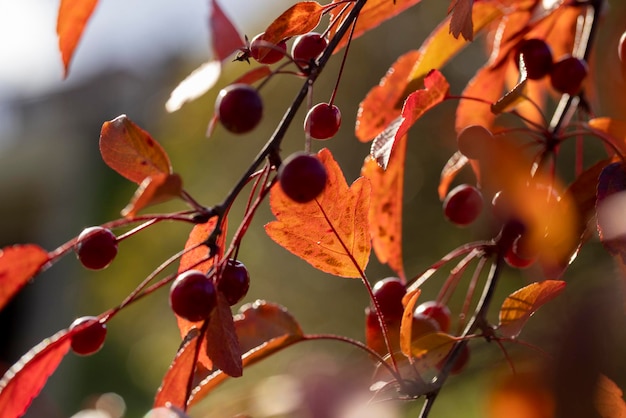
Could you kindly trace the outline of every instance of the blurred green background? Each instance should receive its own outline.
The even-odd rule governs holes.
[[[11,111],[10,130],[3,130],[0,152],[0,245],[35,242],[50,250],[76,235],[85,227],[115,219],[134,193],[134,186],[103,164],[97,147],[101,124],[123,113],[152,134],[169,153],[175,171],[183,177],[187,191],[207,206],[221,201],[269,137],[303,81],[288,75],[276,76],[262,89],[266,110],[262,125],[250,134],[235,137],[219,127],[209,140],[204,136],[219,87],[225,86],[249,68],[245,63],[228,63],[216,89],[171,115],[163,107],[173,87],[208,56],[208,50],[198,54],[172,52],[152,60],[149,70],[130,55],[124,66],[100,64],[97,72],[80,74],[42,93],[15,94],[3,106]],[[161,290],[127,309],[109,323],[107,343],[99,353],[89,358],[69,354],[26,416],[31,417],[64,417],[95,406],[95,401],[124,402],[127,417],[141,417],[147,410],[181,340],[167,301],[167,290]],[[29,284],[0,315],[0,362],[9,365],[35,344],[83,315],[95,315],[118,303],[160,263],[182,247],[191,228],[186,224],[160,224],[121,243],[119,256],[106,271],[85,271],[71,254]],[[241,412],[256,417],[327,416],[314,408],[330,403],[354,385],[366,386],[373,366],[365,354],[337,342],[312,342],[296,345],[245,371],[243,379],[232,379],[190,412],[193,417],[231,417]],[[306,333],[336,333],[363,341],[367,294],[360,281],[335,278],[321,273],[277,246],[265,235],[262,226],[273,218],[264,204],[247,234],[238,256],[253,276],[250,291],[242,303],[263,299],[283,305],[295,316]],[[456,146],[453,119],[456,103],[448,102],[433,110],[411,130],[406,168],[404,207],[404,250],[407,275],[413,278],[453,248],[471,240],[489,237],[484,219],[472,228],[458,229],[444,220],[436,192],[441,169]],[[446,13],[447,3],[430,1],[422,3],[358,39],[352,45],[336,100],[343,116],[341,131],[332,140],[312,146],[330,148],[349,182],[357,178],[370,145],[356,141],[353,130],[358,103],[400,54],[416,48]],[[620,295],[612,261],[593,239],[567,274],[568,289],[565,295],[543,309],[530,323],[525,339],[540,344],[554,344],[571,324],[569,318],[583,300],[594,322],[580,328],[580,339],[588,338],[586,331],[599,329],[609,351],[603,353],[610,376],[624,387],[626,367],[622,355],[625,345]],[[474,341],[469,369],[446,385],[432,416],[484,417],[485,396],[495,374],[507,369],[505,358],[494,344]],[[616,38],[626,25],[614,16],[624,16],[624,6],[613,0],[607,24],[603,25],[595,65],[602,70],[616,65]],[[487,56],[480,40],[465,50],[443,70],[457,94]],[[421,402],[401,403],[385,402],[346,416],[375,417],[416,416]],[[266,1],[263,11],[238,26],[251,38],[291,2]],[[499,287],[493,312],[508,293],[538,278],[538,271],[515,272],[507,269]],[[314,102],[329,100],[342,60],[336,55],[314,88]],[[303,147],[302,109],[282,145],[283,156]],[[372,283],[393,273],[372,256],[366,273]],[[447,270],[427,284],[421,300],[434,299]],[[230,215],[231,234],[238,224],[246,200],[243,194]],[[621,108],[609,97],[597,96],[598,105],[618,114]],[[465,280],[450,304],[454,313],[462,308]],[[151,210],[181,210],[181,203],[170,203]],[[91,48],[86,38],[75,59]],[[512,353],[528,353],[528,349],[508,345]],[[309,416],[292,404],[309,404]],[[458,181],[473,182],[471,174],[465,171]],[[151,4],[145,3],[145,12],[149,17]],[[624,92],[621,80],[612,79]]]

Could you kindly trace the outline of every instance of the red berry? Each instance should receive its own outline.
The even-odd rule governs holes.
[[[286,50],[286,41],[281,41],[276,45],[269,43],[263,39],[264,31],[254,37],[250,43],[250,56],[258,62],[262,64],[272,64],[278,62],[285,56]]]
[[[178,276],[172,284],[169,297],[170,305],[175,314],[190,321],[199,321],[207,319],[217,303],[215,286],[212,279],[206,276],[203,272],[196,270],[188,270]]]
[[[223,294],[228,302],[231,306],[240,301],[248,292],[250,281],[249,273],[244,264],[237,260],[233,259],[229,259],[222,271],[221,276],[218,280],[217,285],[218,290]]]
[[[215,106],[216,116],[225,128],[230,132],[240,134],[248,132],[255,128],[261,120],[263,112],[263,103],[258,91],[251,86],[246,84],[238,83],[226,87],[219,92]]]
[[[418,313],[414,313],[413,317],[411,335],[411,339],[414,340],[418,339],[423,336],[432,333],[442,331],[439,325],[435,319],[426,315]]]
[[[470,125],[462,130],[457,137],[457,142],[459,151],[468,158],[475,159],[481,158],[490,147],[493,139],[492,133],[486,128],[480,125]]]
[[[324,51],[328,44],[328,40],[318,33],[312,32],[298,36],[295,40],[292,47],[292,56],[297,64],[303,67],[307,67],[312,60],[316,60]]]
[[[325,167],[318,158],[314,155],[299,152],[291,155],[283,162],[278,172],[278,177],[281,188],[286,195],[293,200],[299,203],[306,203],[311,201],[321,194],[325,187],[327,179],[327,173]]]
[[[450,371],[451,374],[458,374],[465,368],[469,361],[470,353],[469,347],[466,343],[462,349],[455,361]],[[437,363],[437,368],[442,369],[444,365],[447,360],[446,356],[438,365]]]
[[[448,220],[457,225],[461,226],[465,226],[475,221],[482,211],[483,205],[483,200],[481,192],[476,188],[470,185],[464,184],[456,187],[449,192],[443,203],[444,214]]]
[[[305,118],[304,127],[306,133],[315,139],[322,140],[328,139],[334,136],[337,132],[341,124],[341,114],[339,109],[337,106],[324,103],[319,103],[310,109]]]
[[[100,350],[104,343],[107,331],[106,324],[99,321],[98,318],[91,316],[84,316],[73,321],[69,328],[70,331],[85,323],[89,322],[89,325],[85,328],[77,332],[71,336],[71,348],[76,354],[83,355],[90,355],[95,353]]]
[[[521,54],[523,56],[528,78],[532,80],[540,79],[549,74],[553,64],[553,58],[551,49],[544,40],[535,38],[531,39],[523,40],[518,47],[516,57],[516,62],[519,66],[519,58]]]
[[[522,269],[530,267],[536,260],[536,256],[532,254],[530,250],[525,248],[524,241],[524,235],[519,235],[513,242],[505,254],[504,257],[505,262],[510,266],[514,268]]]
[[[402,300],[406,293],[406,287],[398,277],[388,277],[375,283],[372,290],[380,309],[380,312],[386,319],[401,318],[404,311]]]
[[[451,312],[447,306],[436,301],[427,301],[417,306],[414,314],[421,314],[427,317],[434,319],[438,324],[441,331],[446,333],[450,331],[451,317]]]
[[[84,267],[95,270],[103,269],[109,265],[116,256],[118,249],[117,239],[110,229],[99,227],[91,227],[83,230],[79,235],[74,249],[78,258]]]
[[[588,67],[585,61],[581,59],[566,55],[556,62],[554,64],[550,74],[550,79],[552,87],[559,92],[574,95],[578,93],[582,88],[582,84],[588,73]]]

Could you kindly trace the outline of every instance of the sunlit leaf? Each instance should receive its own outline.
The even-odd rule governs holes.
[[[171,93],[165,105],[166,110],[171,113],[180,109],[183,104],[197,99],[213,87],[217,82],[220,76],[222,65],[220,60],[212,60],[204,63],[190,74],[182,81],[178,85]]]
[[[499,315],[499,331],[504,337],[511,338],[516,338],[520,333],[525,324],[532,315],[543,305],[553,299],[565,290],[565,282],[556,280],[548,280],[541,282],[536,282],[516,291],[507,297],[503,303]]]
[[[380,133],[395,119],[400,115],[401,111],[402,96],[408,82],[408,76],[414,64],[421,54],[418,51],[414,50],[401,55],[388,70],[384,77],[380,80],[379,84],[371,89],[359,106],[355,131],[356,136],[360,141],[365,142],[370,140]]]
[[[481,125],[491,130],[496,116],[491,111],[491,104],[495,102],[501,97],[505,84],[506,66],[500,66],[495,68],[485,67],[481,69],[467,85],[462,94],[463,97],[472,99],[461,99],[457,108],[455,125],[457,133],[469,126],[476,125]]]
[[[610,379],[604,375],[600,375],[598,381],[594,398],[595,407],[601,418],[626,418],[626,403],[624,402],[622,390]]]
[[[277,220],[266,225],[265,230],[272,239],[280,245],[322,271],[342,277],[360,278],[369,260],[371,245],[368,223],[368,216],[370,200],[370,185],[367,179],[359,178],[349,188],[340,168],[328,149],[322,149],[317,155],[326,168],[328,176],[325,190],[314,201],[302,204],[298,203],[287,197],[278,185],[272,188],[270,195],[270,206]]]
[[[592,132],[602,137],[611,147],[611,151],[616,152],[623,156],[626,156],[626,122],[606,117],[602,117],[598,118],[595,118],[588,121],[588,125],[592,128]]]
[[[183,190],[182,185],[182,180],[179,175],[175,174],[159,174],[145,178],[136,191],[129,204],[121,212],[122,216],[129,218],[133,218],[139,211],[148,206],[168,201],[175,198],[180,197]]]
[[[402,317],[400,329],[400,349],[405,356],[411,358],[412,356],[412,343],[413,335],[412,335],[414,311],[416,303],[421,293],[421,289],[416,289],[403,297],[407,300]]]
[[[472,41],[474,33],[472,19],[472,12],[473,0],[453,0],[449,8],[452,13],[450,23],[450,33],[457,39],[461,34],[465,40]]]
[[[89,20],[99,0],[61,0],[57,21],[57,28],[58,42],[64,68],[64,76],[67,77],[71,60],[87,23]]]
[[[208,356],[212,362],[213,368],[219,369],[229,376],[236,377],[241,376],[243,372],[242,353],[236,333],[230,306],[221,292],[217,292],[217,305],[211,314],[205,338],[206,342],[206,351]]]
[[[361,170],[361,174],[370,180],[372,190],[369,214],[369,228],[374,250],[380,262],[388,265],[401,278],[405,278],[402,253],[402,222],[403,192],[407,139],[406,135],[396,142],[387,170],[383,170],[373,158],[367,157]]]
[[[31,244],[6,247],[0,250],[0,310],[11,300],[13,296],[34,277],[49,260],[49,254],[39,246]]]
[[[503,96],[494,103],[491,107],[491,112],[497,115],[513,108],[519,103],[524,100],[526,96],[528,79],[527,76],[526,65],[522,56],[520,54],[519,66],[519,79],[516,85]]]
[[[71,334],[64,330],[43,341],[29,351],[5,373],[0,382],[0,410],[3,418],[16,418],[22,416],[28,408],[32,401],[40,392],[49,377],[56,369],[69,350],[71,342]]]
[[[245,368],[305,338],[298,323],[285,308],[279,305],[258,300],[242,306],[239,313],[234,317],[235,330],[243,353],[242,363]],[[209,370],[199,377],[202,380],[193,391],[190,404],[194,404],[202,399],[229,376],[218,370]]]
[[[402,109],[401,116],[390,124],[390,127],[377,136],[372,143],[371,152],[371,156],[375,158],[379,165],[385,169],[387,168],[388,162],[396,141],[403,137],[413,125],[429,110],[444,100],[448,94],[449,88],[449,84],[443,75],[438,70],[433,70],[424,80],[424,88],[410,94],[405,101]]]
[[[452,349],[457,340],[453,336],[440,332],[434,332],[423,335],[418,338],[414,338],[411,344],[411,352],[415,360],[415,364],[422,370],[431,369],[437,366],[441,361],[445,359]]]
[[[438,187],[438,195],[441,200],[445,199],[451,184],[457,175],[460,171],[470,160],[464,155],[461,152],[457,151],[450,158],[444,166],[441,173],[439,186]]]
[[[277,44],[284,39],[307,33],[316,28],[320,21],[324,8],[318,3],[314,1],[303,1],[295,4],[285,11],[268,26],[264,33],[263,39],[268,42],[273,44]]]
[[[238,31],[219,5],[218,0],[211,0],[212,10],[210,17],[209,26],[214,52],[217,59],[223,61],[236,51],[246,45]]]
[[[107,165],[126,178],[140,185],[146,177],[162,174],[171,174],[171,166],[169,158],[164,149],[145,131],[133,122],[126,115],[122,115],[103,124],[100,137],[100,151],[103,159]]]

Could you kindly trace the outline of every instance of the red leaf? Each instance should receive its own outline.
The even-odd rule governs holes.
[[[157,174],[157,175],[146,177],[136,191],[131,201],[121,212],[122,216],[129,218],[133,218],[139,211],[148,206],[164,202],[181,196],[183,189],[182,184],[182,180],[178,174]]]
[[[213,364],[213,368],[219,369],[229,376],[236,377],[240,377],[243,372],[242,355],[229,304],[221,292],[217,292],[217,305],[210,317],[205,339],[206,345],[206,351]]]
[[[264,33],[263,39],[268,42],[273,44],[277,44],[284,39],[310,32],[318,26],[324,9],[325,8],[315,1],[303,1],[295,4],[284,12],[268,26]]]
[[[371,242],[368,225],[368,212],[370,200],[370,185],[366,178],[359,178],[349,187],[339,166],[328,149],[322,149],[317,155],[326,168],[328,176],[325,190],[314,201],[302,204],[295,202],[285,195],[279,185],[273,187],[270,193],[270,206],[277,220],[264,225],[266,232],[274,241],[289,251],[303,259],[319,270],[342,277],[360,278],[368,262],[371,249]]]
[[[126,178],[140,185],[146,177],[161,174],[171,174],[172,170],[169,158],[164,149],[146,132],[124,115],[122,115],[103,124],[100,137],[100,151],[104,161],[110,167]]]
[[[25,413],[32,401],[40,392],[49,377],[56,369],[70,348],[71,340],[71,334],[64,330],[43,341],[29,351],[5,373],[0,382],[0,410],[3,418],[16,418],[21,416]],[[75,330],[80,330],[79,326]]]
[[[453,0],[450,6],[452,13],[450,24],[450,33],[457,39],[461,34],[465,40],[472,41],[473,39],[473,33],[472,10],[473,0]]]
[[[92,14],[99,0],[61,0],[57,21],[57,32],[60,50],[64,67],[64,77],[68,76],[70,62],[86,25]]]
[[[245,46],[245,43],[231,21],[223,11],[216,0],[211,0],[212,6],[212,11],[210,17],[210,30],[214,53],[217,58],[222,61],[229,57],[234,52]]]
[[[367,158],[360,173],[371,181],[372,192],[369,213],[369,227],[372,240],[372,245],[378,258],[381,263],[387,263],[396,273],[400,278],[405,278],[402,253],[402,213],[403,191],[407,137],[405,134],[396,144],[388,165],[387,170],[383,170],[372,157]]]
[[[396,140],[403,137],[418,119],[429,110],[444,100],[448,94],[449,88],[449,84],[443,75],[438,70],[433,70],[424,80],[424,89],[413,92],[407,98],[404,103],[400,118],[400,123],[392,122],[393,128],[388,131],[385,131],[374,139],[372,146],[371,154],[382,167],[386,169],[392,151]]]
[[[49,259],[48,253],[37,245],[29,244],[6,247],[0,250],[0,311],[11,299],[33,276],[39,272]]]

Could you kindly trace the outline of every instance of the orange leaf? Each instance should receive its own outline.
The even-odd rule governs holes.
[[[473,125],[480,125],[491,130],[496,116],[491,111],[491,104],[497,101],[501,95],[505,85],[506,66],[500,66],[493,68],[486,66],[479,70],[472,80],[468,84],[462,94],[463,97],[474,98],[480,98],[481,101],[462,99],[459,103],[456,113],[456,129],[458,133],[466,127]]]
[[[588,125],[592,128],[592,132],[599,135],[609,143],[614,148],[610,151],[616,151],[623,156],[626,156],[626,122],[606,117],[600,117],[588,121]]]
[[[370,180],[372,191],[369,213],[369,227],[372,240],[372,245],[380,263],[387,263],[396,273],[400,278],[405,278],[402,254],[402,213],[403,189],[407,138],[405,134],[395,145],[387,170],[383,170],[371,156],[367,158],[361,170],[361,174]]]
[[[129,204],[121,212],[122,216],[129,218],[133,218],[139,211],[148,206],[164,202],[181,196],[182,190],[182,180],[178,174],[157,174],[157,175],[146,177],[139,186]]]
[[[47,252],[38,246],[33,244],[17,245],[3,248],[0,252],[0,311],[11,299],[34,275],[38,273],[41,269],[49,260],[49,256]]]
[[[242,306],[239,313],[234,317],[235,330],[243,353],[242,361],[245,368],[292,344],[305,338],[299,325],[287,310],[279,305],[259,300]],[[209,394],[212,390],[229,377],[219,370],[210,370],[198,377],[202,380],[194,390],[190,401],[190,405],[199,401]]]
[[[69,70],[69,65],[85,27],[93,12],[99,0],[61,0],[57,21],[57,32],[60,50],[64,67],[64,77],[67,77]]]
[[[284,12],[268,26],[264,33],[263,39],[268,42],[273,44],[277,44],[284,39],[310,32],[318,26],[324,9],[325,8],[315,1],[306,1],[296,3]]]
[[[622,390],[610,379],[604,375],[600,375],[598,381],[594,398],[594,402],[596,409],[602,418],[626,418],[626,403],[624,402]]]
[[[325,190],[312,202],[301,204],[295,202],[285,195],[280,186],[273,187],[270,193],[270,206],[277,220],[265,225],[266,232],[277,243],[322,271],[342,277],[360,278],[369,260],[371,245],[368,226],[368,214],[370,199],[370,185],[368,179],[358,178],[349,188],[339,166],[328,149],[322,149],[317,155],[326,168],[328,176]]]
[[[212,10],[210,17],[210,32],[213,45],[213,49],[218,60],[223,61],[236,51],[245,46],[245,44],[238,31],[228,17],[223,11],[216,0],[211,0]]]
[[[104,161],[110,167],[129,180],[140,185],[146,177],[161,174],[171,174],[172,172],[169,158],[164,149],[145,131],[133,122],[126,115],[122,115],[103,124],[100,137],[100,151]]]
[[[356,136],[360,141],[365,142],[371,140],[395,119],[400,115],[401,111],[399,105],[403,96],[404,91],[408,82],[408,76],[414,64],[420,56],[419,51],[414,50],[406,53],[399,57],[389,69],[378,85],[372,88],[359,106],[355,131]]]
[[[413,337],[412,335],[414,311],[416,303],[421,293],[421,289],[417,289],[407,294],[403,299],[407,300],[406,307],[405,305],[400,327],[400,348],[403,354],[411,360],[412,358],[412,341]]]
[[[533,283],[513,293],[506,298],[500,310],[498,328],[501,334],[508,338],[516,338],[520,333],[523,327],[530,317],[543,305],[553,299],[565,290],[565,282],[556,280],[545,280],[547,281]]]
[[[211,314],[205,338],[206,346],[206,353],[211,360],[214,368],[219,369],[229,376],[235,377],[239,377],[243,374],[242,353],[236,333],[230,306],[221,292],[217,292],[217,305]]]
[[[450,186],[454,179],[462,168],[470,161],[465,155],[458,151],[452,155],[443,168],[441,173],[439,186],[438,189],[438,195],[440,200],[444,200],[448,192]]]
[[[65,330],[59,332],[53,336],[44,340],[30,350],[6,372],[0,381],[0,410],[3,418],[16,418],[22,416],[28,408],[33,400],[40,392],[49,377],[56,369],[70,348],[71,340],[70,336],[75,332],[69,333]],[[76,327],[74,331],[81,328]]]
[[[396,141],[404,136],[417,120],[429,110],[444,100],[448,94],[449,88],[449,84],[443,75],[438,70],[433,70],[424,80],[424,89],[419,90],[412,93],[408,96],[404,103],[401,114],[397,119],[390,124],[388,128],[376,137],[373,141],[370,154],[374,157],[379,165],[386,170],[388,162]]]
[[[415,364],[422,370],[425,370],[434,368],[443,360],[447,357],[456,342],[456,338],[450,335],[440,332],[432,332],[424,335],[412,341],[411,346],[411,353],[416,360]]]
[[[472,41],[473,39],[473,33],[472,10],[473,0],[453,0],[449,8],[452,13],[450,23],[450,33],[457,39],[461,34],[465,40]]]

